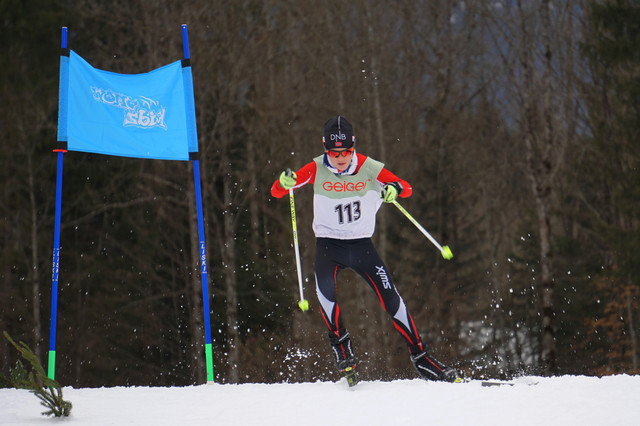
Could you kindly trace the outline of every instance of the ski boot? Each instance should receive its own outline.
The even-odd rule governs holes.
[[[459,383],[463,381],[455,369],[445,365],[428,354],[427,350],[422,350],[421,344],[419,353],[416,349],[418,348],[412,348],[411,361],[421,377],[426,380],[451,382],[452,383]]]
[[[356,362],[352,347],[349,333],[346,330],[342,329],[337,333],[329,333],[329,337],[338,370],[340,371],[347,380],[349,387],[355,386],[358,382],[355,367]]]
[[[346,368],[342,370],[344,376],[347,380],[349,387],[351,387],[355,386],[358,382],[357,374],[356,373],[355,369],[355,365],[347,367]]]

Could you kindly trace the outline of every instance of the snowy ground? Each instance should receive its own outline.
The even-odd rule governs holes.
[[[602,377],[567,376],[550,378],[526,377],[513,380],[513,386],[485,387],[478,381],[459,384],[426,382],[418,379],[389,382],[362,382],[350,390],[345,381],[296,384],[256,384],[228,385],[216,384],[187,387],[132,387],[64,389],[64,398],[73,403],[71,417],[62,420],[41,416],[43,409],[34,395],[22,390],[0,388],[0,425],[124,425],[310,425],[416,425],[420,424],[443,425],[600,425],[640,425],[640,376],[622,376]]]

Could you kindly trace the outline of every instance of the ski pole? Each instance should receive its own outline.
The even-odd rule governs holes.
[[[448,260],[453,258],[453,254],[448,246],[442,246],[415,220],[412,215],[405,210],[398,202],[394,200],[393,203],[422,233],[433,243],[435,247],[439,249],[443,257]]]
[[[298,305],[302,311],[307,311],[309,307],[308,301],[304,298],[303,291],[303,287],[301,271],[301,265],[298,240],[296,219],[295,208],[295,204],[294,200],[293,189],[289,188],[289,194],[290,204],[292,224],[294,245],[296,260],[297,272],[299,287],[300,299]]]

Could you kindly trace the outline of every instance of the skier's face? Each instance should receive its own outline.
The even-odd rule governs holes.
[[[349,165],[351,161],[354,149],[352,148],[347,149],[343,148],[341,149],[333,149],[327,151],[327,155],[330,162],[336,169],[341,172],[345,170]]]

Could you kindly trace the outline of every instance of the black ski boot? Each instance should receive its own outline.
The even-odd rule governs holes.
[[[414,352],[415,348],[412,348],[411,361],[421,377],[426,380],[452,382],[461,382],[462,380],[455,369],[447,366],[435,359],[434,357],[430,356],[426,350],[416,353]]]
[[[344,375],[350,387],[356,385],[358,381],[355,370],[355,364],[356,362],[352,347],[349,333],[343,329],[336,333],[329,333],[329,337],[338,370]]]

